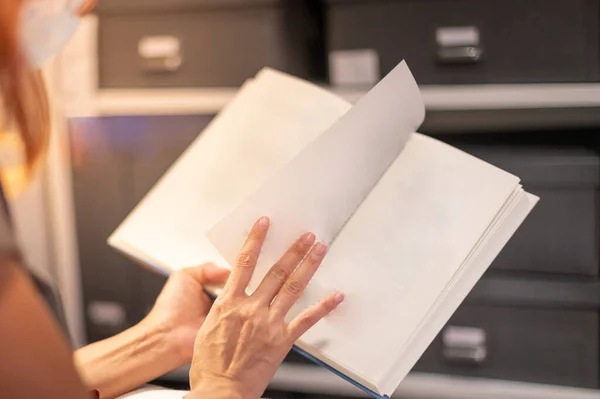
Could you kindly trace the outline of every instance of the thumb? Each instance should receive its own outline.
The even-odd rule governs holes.
[[[219,267],[212,263],[208,263],[200,266],[184,269],[184,271],[196,280],[203,285],[207,285],[224,283],[227,279],[230,273],[231,272],[227,269]]]

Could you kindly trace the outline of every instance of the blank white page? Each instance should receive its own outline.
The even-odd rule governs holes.
[[[401,357],[381,383],[384,390],[393,390],[401,379],[405,377],[452,315],[485,272],[525,219],[539,200],[539,198],[526,192],[521,192],[516,204],[503,220],[494,233],[489,239],[484,247],[470,263],[456,280],[430,316],[415,333],[413,339],[406,345]]]
[[[248,230],[259,216],[270,216],[272,221],[271,231],[266,241],[249,287],[250,293],[254,290],[272,265],[298,236],[307,231],[313,231],[321,241],[331,243],[351,215],[365,198],[401,151],[411,133],[422,123],[424,116],[424,107],[418,87],[404,61],[392,71],[376,86],[353,106],[346,114],[273,177],[231,214],[208,231],[208,236],[229,263],[233,261],[247,236]]]
[[[289,161],[351,108],[347,102],[316,86],[276,71],[264,69],[251,83],[247,83],[232,101],[190,146],[138,205],[109,239],[111,245],[156,268],[173,270],[212,261],[223,266],[228,266],[205,236],[206,230],[235,208],[270,176]]]
[[[334,289],[346,293],[346,300],[337,311],[302,337],[303,343],[314,347],[330,358],[375,382],[382,380],[395,365],[404,346],[490,224],[518,185],[518,178],[482,161],[429,137],[414,134],[401,154],[343,229],[301,300],[291,313],[290,318]]]

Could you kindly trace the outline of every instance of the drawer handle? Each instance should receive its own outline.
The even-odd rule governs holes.
[[[96,325],[110,327],[124,327],[126,324],[126,310],[120,303],[109,301],[93,301],[87,305],[87,315],[90,322]]]
[[[446,64],[473,64],[478,63],[481,59],[483,53],[481,49],[477,47],[469,46],[463,47],[457,47],[439,48],[437,54],[437,58],[439,63]]]
[[[181,44],[179,38],[171,35],[158,35],[156,36],[148,36],[142,37],[138,43],[138,54],[142,61],[142,66],[147,72],[158,73],[172,73],[177,71],[180,67],[183,61],[181,49]]]
[[[484,363],[488,354],[486,343],[486,336],[485,331],[479,328],[456,326],[448,326],[443,332],[442,336],[443,348],[443,355],[445,360],[451,363],[458,363],[474,365],[480,365]]]
[[[479,29],[474,26],[454,26],[450,27],[440,27],[436,29],[437,57],[438,62],[444,64],[472,64],[477,63],[481,60],[483,52],[480,45],[480,38]]]

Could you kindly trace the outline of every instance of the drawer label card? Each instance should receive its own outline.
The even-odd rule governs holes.
[[[439,47],[444,47],[479,46],[480,36],[478,28],[474,26],[454,26],[452,27],[439,27],[436,31],[436,40]]]
[[[360,49],[358,50],[341,50],[331,51],[329,55],[329,69],[331,84],[335,86],[365,86],[369,87],[374,85],[380,80],[379,55],[374,49]]]
[[[166,58],[175,57],[180,55],[180,41],[177,37],[168,35],[161,35],[157,36],[146,36],[141,38],[138,44],[138,53],[143,58]]]

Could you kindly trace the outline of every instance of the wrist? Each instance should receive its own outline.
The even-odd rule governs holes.
[[[191,394],[184,399],[194,399],[198,398],[207,399],[247,399],[243,393],[243,390],[240,389],[237,384],[232,381],[222,378],[205,378],[192,384]]]
[[[153,359],[163,367],[166,373],[182,365],[183,363],[180,353],[175,346],[171,337],[171,331],[160,323],[155,323],[152,319],[146,318],[132,328],[138,336],[141,343],[139,348],[144,348],[154,355]]]
[[[75,361],[82,377],[89,389],[96,389],[100,392],[101,398],[112,397],[117,397],[122,394],[165,374],[177,367],[178,357],[171,353],[164,330],[157,325],[143,321],[117,335],[102,341],[97,342],[80,349],[75,354]]]
[[[176,368],[188,364],[192,361],[194,342],[199,327],[195,327],[188,322],[174,322],[167,317],[159,314],[150,313],[140,324],[147,325],[149,330],[156,331],[161,337],[166,350],[174,360],[176,364]]]

